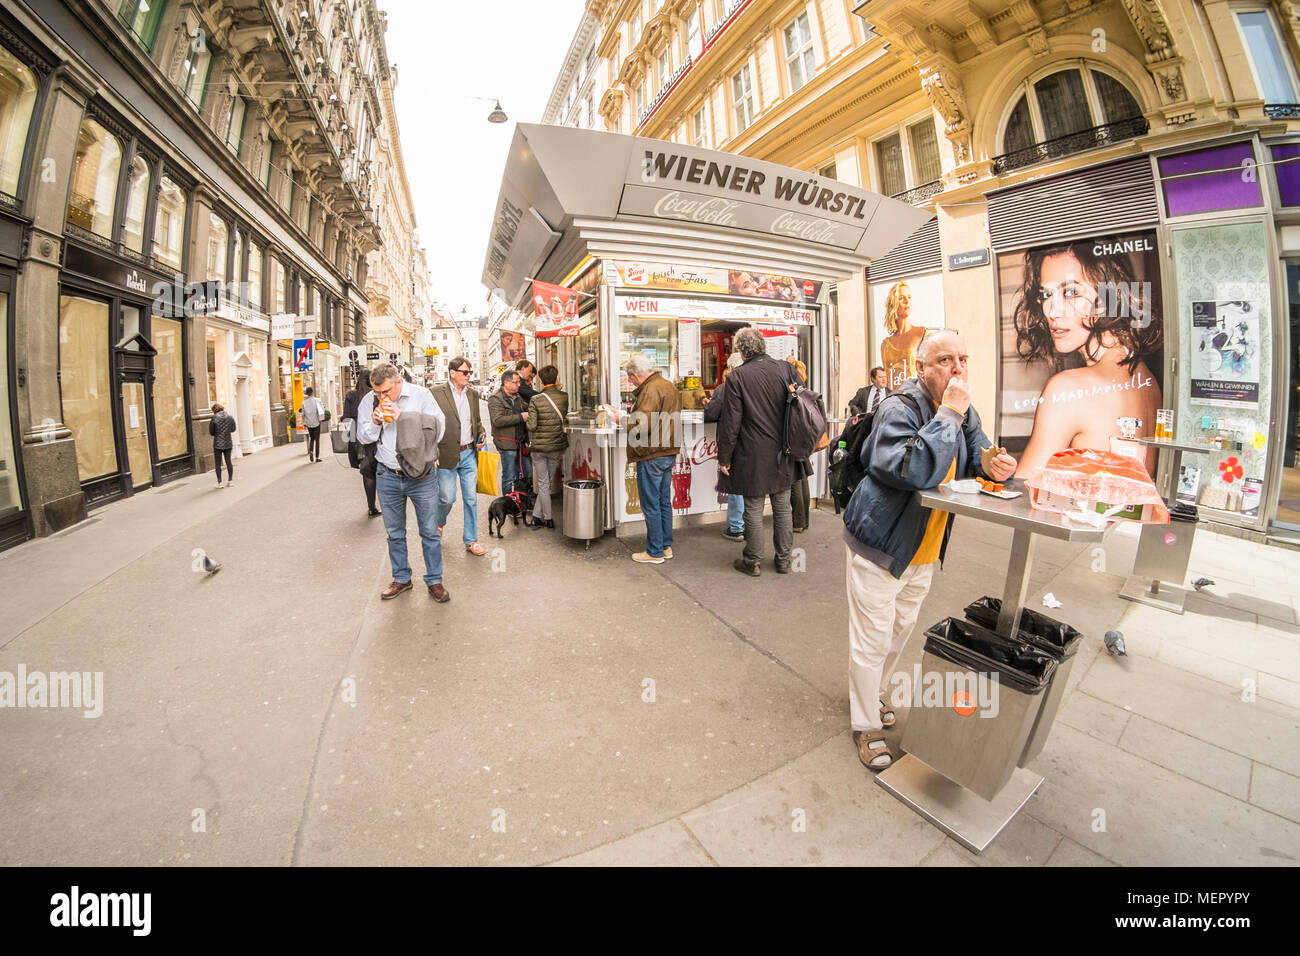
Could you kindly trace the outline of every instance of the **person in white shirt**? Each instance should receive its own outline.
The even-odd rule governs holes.
[[[309,461],[320,462],[320,430],[324,415],[324,410],[320,400],[314,397],[314,389],[309,387],[305,391],[305,398],[302,406],[299,411],[302,416],[302,421],[308,432],[308,453]]]
[[[439,526],[445,524],[455,502],[458,483],[461,491],[464,518],[462,536],[466,552],[481,557],[487,552],[477,541],[477,486],[478,452],[484,447],[486,432],[481,422],[480,396],[469,383],[473,375],[471,362],[464,356],[456,356],[449,363],[448,381],[435,385],[432,391],[433,398],[440,408],[447,424],[439,450],[440,513]]]
[[[442,581],[442,554],[438,523],[439,501],[438,470],[432,467],[425,478],[417,480],[406,477],[397,459],[397,418],[406,413],[434,415],[445,427],[445,418],[428,389],[403,381],[394,365],[383,363],[370,370],[371,392],[361,400],[358,410],[358,440],[364,444],[376,444],[376,486],[386,530],[393,580],[380,594],[385,601],[412,588],[412,570],[407,560],[406,529],[407,498],[414,504],[421,539],[426,570],[424,580],[433,599],[443,604],[451,598]]]

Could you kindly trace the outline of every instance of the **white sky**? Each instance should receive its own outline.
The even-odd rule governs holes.
[[[490,227],[510,142],[517,122],[539,122],[585,4],[583,0],[479,0],[453,4],[440,0],[380,0],[380,8],[388,12],[387,49],[390,63],[397,66],[399,78],[395,96],[403,155],[414,201],[420,244],[427,250],[433,302],[449,304],[457,314],[463,305],[472,316],[487,314],[487,290],[480,281]],[[510,121],[497,125],[486,122],[493,105],[473,96],[498,98]]]

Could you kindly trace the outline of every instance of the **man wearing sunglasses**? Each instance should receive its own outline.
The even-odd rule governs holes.
[[[481,421],[480,399],[476,390],[469,385],[473,372],[471,364],[465,356],[456,356],[449,364],[449,381],[435,386],[431,394],[445,417],[447,426],[439,447],[439,466],[438,477],[440,493],[438,526],[441,531],[455,502],[458,481],[462,492],[464,521],[463,544],[470,554],[481,556],[487,553],[477,541],[477,472],[478,452],[485,443],[485,431]]]
[[[439,488],[436,462],[421,479],[410,477],[403,469],[398,457],[398,419],[404,415],[414,415],[417,423],[426,415],[436,420],[436,434],[443,429],[443,415],[428,389],[403,381],[394,365],[383,363],[370,371],[371,391],[360,402],[357,414],[358,440],[363,444],[376,444],[376,488],[387,533],[393,580],[381,593],[381,599],[389,600],[412,588],[412,571],[407,558],[406,531],[407,498],[414,505],[421,539],[426,570],[424,581],[435,602],[444,603],[451,597],[442,583],[442,560],[439,528]]]

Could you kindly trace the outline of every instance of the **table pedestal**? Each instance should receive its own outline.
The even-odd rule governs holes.
[[[1043,781],[1043,777],[1023,768],[1017,768],[1010,780],[992,801],[987,801],[936,771],[914,756],[906,754],[876,776],[877,782],[900,800],[974,853],[981,853],[1021,809]]]
[[[1129,576],[1119,595],[1128,600],[1169,611],[1180,615],[1184,613],[1184,605],[1186,594],[1184,589],[1163,582],[1157,578],[1149,578]]]

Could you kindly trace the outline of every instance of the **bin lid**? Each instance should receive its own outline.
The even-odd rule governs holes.
[[[566,482],[566,486],[572,488],[580,490],[590,490],[599,489],[602,485],[602,481],[588,480],[571,480]]]

